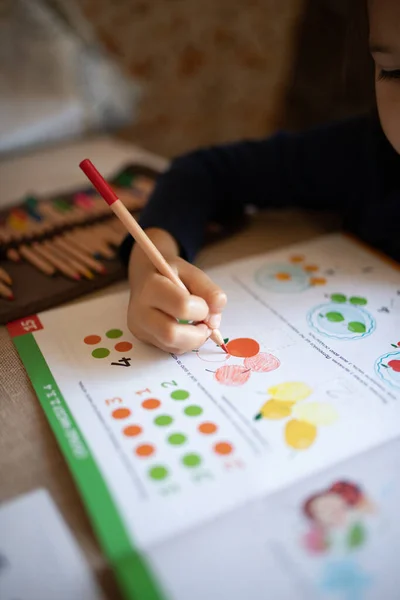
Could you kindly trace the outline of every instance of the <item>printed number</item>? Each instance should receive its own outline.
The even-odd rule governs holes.
[[[50,391],[52,390],[52,386],[53,385],[49,384],[44,386],[43,387],[44,390],[48,390]]]
[[[140,396],[141,395],[145,393],[151,393],[151,390],[148,388],[146,388],[146,389],[135,392],[135,394]]]
[[[132,359],[128,357],[123,357],[117,362],[112,362],[111,365],[118,366],[128,367],[131,366],[130,362]]]
[[[176,381],[174,380],[170,381],[172,382],[163,382],[161,385],[161,387],[166,388],[170,386],[171,387],[176,387],[178,385]]]
[[[110,399],[105,400],[106,405],[109,406],[114,403],[119,402],[117,403],[121,403],[124,401],[119,397],[115,397]]]
[[[57,394],[55,390],[53,390],[46,394],[47,399],[48,398],[53,398],[57,396]]]
[[[36,323],[34,320],[30,319],[23,321],[21,321],[21,326],[24,330],[28,332],[34,330],[35,330],[38,328]]]

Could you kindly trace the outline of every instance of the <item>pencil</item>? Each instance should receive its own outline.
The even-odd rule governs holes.
[[[94,278],[93,273],[79,260],[71,256],[69,252],[65,252],[56,246],[55,241],[43,241],[43,247],[51,252],[56,258],[66,262],[67,266],[71,268],[84,277],[90,280]]]
[[[2,297],[9,300],[14,300],[14,296],[10,288],[5,284],[1,282],[0,283],[0,297]]]
[[[10,276],[6,270],[1,267],[0,268],[0,281],[2,281],[8,285],[12,285],[12,280]]]
[[[19,252],[23,258],[39,270],[45,274],[51,276],[55,274],[55,268],[46,260],[45,260],[30,248],[24,245],[19,247]]]
[[[189,293],[186,287],[170,266],[157,248],[137,222],[98,171],[89,159],[84,159],[79,166],[116,215],[121,221],[140,247],[145,253],[158,271],[182,289]],[[219,331],[214,329],[210,338],[228,354],[227,348]]]
[[[6,255],[8,259],[14,262],[20,262],[21,260],[17,250],[13,248],[11,248],[7,250]]]
[[[72,256],[77,259],[83,264],[95,271],[101,274],[105,274],[106,270],[103,264],[98,261],[72,245],[67,243],[67,241],[63,238],[58,237],[54,239],[54,243],[61,249],[67,252]]]
[[[77,271],[72,268],[67,264],[60,258],[53,253],[47,248],[37,242],[32,245],[32,249],[39,254],[42,258],[48,262],[64,275],[74,280],[80,280],[81,278]]]

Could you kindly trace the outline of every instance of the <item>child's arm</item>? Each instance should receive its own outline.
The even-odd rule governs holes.
[[[301,134],[279,134],[265,140],[240,143],[200,150],[175,160],[169,170],[160,178],[153,195],[141,217],[141,223],[170,262],[176,265],[184,282],[194,295],[186,298],[164,278],[156,273],[138,247],[131,252],[129,272],[132,292],[129,313],[129,326],[135,335],[166,350],[177,352],[196,348],[206,340],[210,332],[204,325],[194,326],[177,325],[176,318],[200,321],[214,314],[217,323],[226,300],[222,292],[199,270],[180,259],[179,255],[191,261],[203,243],[207,222],[216,221],[223,225],[239,218],[247,203],[262,208],[280,208],[297,207],[332,210],[342,212],[359,190],[360,174],[365,167],[364,150],[368,133],[367,119],[356,119]],[[127,237],[121,249],[121,256],[128,262],[133,241]]]

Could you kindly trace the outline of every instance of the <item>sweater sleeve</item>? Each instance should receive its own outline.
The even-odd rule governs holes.
[[[369,119],[360,117],[322,127],[303,133],[278,133],[269,138],[257,141],[247,141],[197,150],[174,160],[168,170],[159,179],[151,198],[142,213],[140,221],[143,228],[156,227],[168,231],[177,241],[186,259],[192,260],[203,243],[207,224],[214,221],[225,227],[239,219],[244,212],[246,205],[252,205],[260,209],[301,208],[343,212],[353,194],[358,176],[365,168],[365,142]],[[121,247],[120,255],[124,263],[128,262],[133,240],[127,236]]]

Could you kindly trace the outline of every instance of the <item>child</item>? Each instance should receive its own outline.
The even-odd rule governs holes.
[[[166,258],[175,268],[192,294],[187,294],[156,272],[139,247],[132,249],[132,240],[128,237],[121,249],[122,257],[129,266],[131,297],[128,312],[128,325],[135,336],[168,352],[181,353],[200,347],[210,335],[211,329],[203,323],[192,325],[179,324],[177,318],[198,322],[205,321],[213,328],[218,328],[227,299],[223,291],[206,275],[190,263],[202,244],[207,222],[218,222],[225,226],[241,217],[246,203],[262,208],[285,208],[292,207],[336,211],[341,215],[344,228],[400,261],[400,0],[369,0],[370,50],[375,63],[377,115],[352,119],[300,134],[281,133],[260,141],[244,142],[200,150],[177,159],[159,181],[152,197],[141,218],[141,224]]]

